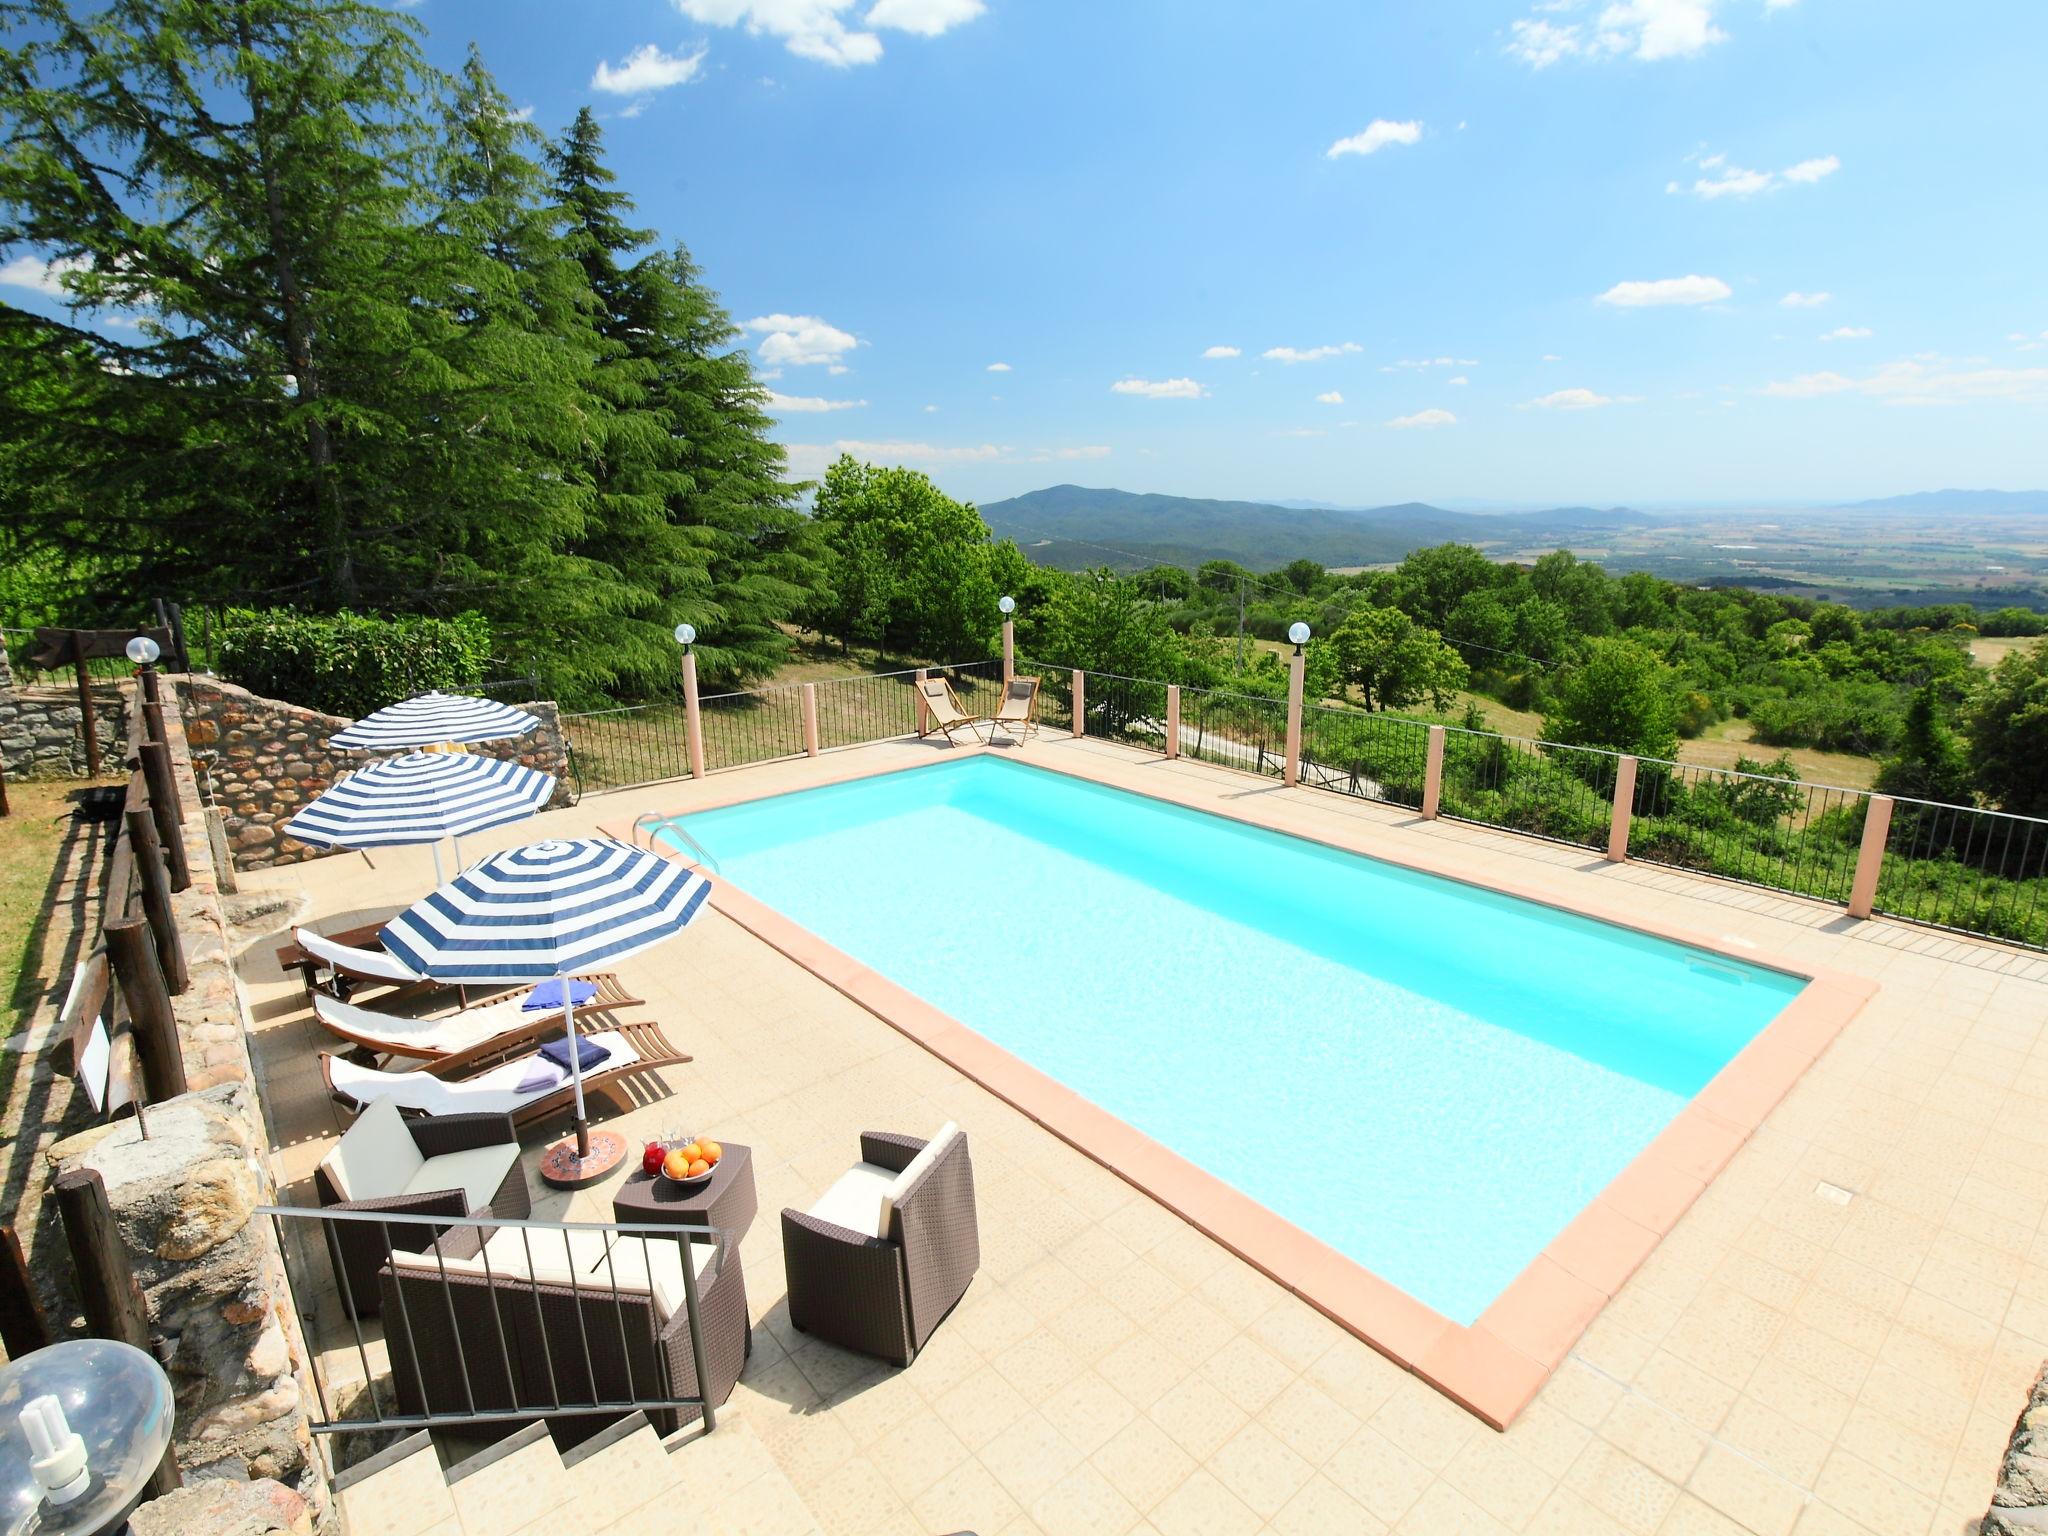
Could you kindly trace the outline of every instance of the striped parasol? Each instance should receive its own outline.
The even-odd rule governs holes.
[[[439,981],[513,985],[562,978],[580,1153],[589,1154],[580,1062],[567,978],[600,964],[619,961],[679,932],[703,913],[711,885],[701,872],[648,851],[605,838],[543,841],[487,856],[390,920],[379,933],[386,950],[420,973]]]
[[[522,736],[540,725],[537,717],[508,705],[477,697],[429,692],[380,709],[330,737],[330,747],[368,751],[398,750],[442,743],[472,743]]]
[[[466,754],[411,752],[370,765],[343,779],[298,812],[283,828],[290,835],[313,846],[356,848],[434,843],[444,836],[457,838],[531,816],[545,807],[557,786],[554,777],[512,762]]]

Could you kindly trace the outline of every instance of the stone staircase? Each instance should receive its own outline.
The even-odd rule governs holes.
[[[724,1415],[708,1436],[689,1428],[664,1441],[638,1412],[565,1453],[558,1451],[544,1424],[536,1423],[446,1469],[428,1433],[420,1432],[336,1476],[335,1483],[344,1531],[351,1536],[583,1536],[659,1536],[681,1529],[761,1536],[818,1536],[822,1529],[753,1431],[741,1419]]]

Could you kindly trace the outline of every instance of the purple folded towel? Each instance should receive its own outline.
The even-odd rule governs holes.
[[[576,1040],[577,1056],[576,1065],[584,1073],[590,1072],[610,1057],[609,1048],[598,1045],[586,1037],[578,1036]],[[539,1055],[566,1072],[570,1065],[569,1044],[568,1040],[553,1040],[539,1048]]]
[[[523,1009],[536,1011],[561,1009],[562,981],[549,979],[534,986],[523,1004]],[[573,1006],[583,1007],[595,998],[598,990],[595,983],[577,978],[570,981],[570,999]]]
[[[537,1056],[530,1061],[527,1071],[517,1083],[515,1091],[525,1095],[559,1087],[563,1076],[563,1070],[554,1063]]]

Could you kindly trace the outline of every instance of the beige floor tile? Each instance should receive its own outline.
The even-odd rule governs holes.
[[[1357,1536],[1380,1536],[1388,1528],[1328,1479],[1317,1473],[1269,1523],[1269,1529],[1279,1536],[1330,1536],[1334,1532],[1353,1533]]]
[[[1641,1462],[1603,1440],[1595,1438],[1565,1475],[1565,1485],[1638,1536],[1651,1536],[1676,1502],[1677,1486]]]
[[[997,1531],[1022,1512],[1020,1506],[989,1470],[970,1458],[911,1500],[912,1512],[925,1531],[937,1536],[962,1530]]]
[[[1199,1462],[1207,1459],[1247,1422],[1247,1414],[1200,1376],[1192,1376],[1170,1390],[1148,1410],[1150,1416],[1172,1439]]]
[[[1274,1432],[1294,1452],[1313,1466],[1321,1466],[1357,1429],[1360,1421],[1310,1380],[1297,1379],[1260,1413],[1259,1421]]]
[[[1710,1447],[1692,1477],[1687,1491],[1758,1536],[1783,1536],[1792,1529],[1809,1498],[1804,1488],[1781,1477],[1759,1463],[1717,1445]]]
[[[1092,1455],[1137,1416],[1138,1411],[1097,1372],[1085,1371],[1045,1399],[1041,1409],[1069,1441],[1085,1455]]]
[[[1082,1461],[1033,1502],[1028,1513],[1047,1532],[1099,1533],[1103,1536],[1121,1536],[1139,1523],[1140,1513],[1093,1465]]]
[[[343,1515],[353,1528],[388,1532],[392,1536],[409,1536],[458,1517],[456,1506],[446,1485],[438,1457],[431,1449],[424,1449],[376,1473],[343,1492],[339,1500]]]
[[[1140,1512],[1148,1512],[1195,1470],[1197,1463],[1150,1419],[1139,1415],[1110,1438],[1090,1460]]]
[[[1263,1523],[1209,1472],[1198,1468],[1171,1494],[1152,1510],[1149,1518],[1163,1536],[1253,1536]]]
[[[1254,1420],[1231,1437],[1206,1463],[1209,1470],[1242,1502],[1262,1518],[1271,1519],[1308,1481],[1315,1469],[1286,1446],[1276,1435]]]
[[[1026,1510],[1081,1461],[1081,1454],[1035,1408],[979,1449],[978,1458]]]
[[[1383,1523],[1392,1526],[1404,1516],[1433,1480],[1430,1470],[1413,1459],[1369,1425],[1363,1427],[1330,1457],[1323,1470],[1327,1477]]]

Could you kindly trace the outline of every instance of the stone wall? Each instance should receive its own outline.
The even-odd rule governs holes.
[[[299,843],[281,831],[282,824],[343,774],[372,760],[361,753],[329,749],[328,738],[351,722],[285,702],[267,699],[219,679],[195,675],[178,680],[188,719],[188,732],[213,802],[220,808],[235,868],[245,870],[302,862],[334,852]],[[541,719],[541,728],[517,740],[479,744],[468,749],[560,776],[567,766],[558,708],[551,701],[519,706]]]
[[[75,687],[51,686],[16,688],[0,683],[0,766],[10,778],[81,777],[87,773],[81,711]],[[101,682],[93,687],[95,722],[103,767],[110,772],[118,767],[122,754],[124,708],[120,686]]]
[[[2033,1386],[2026,1406],[2016,1424],[2000,1469],[1999,1482],[1990,1507],[1981,1525],[1982,1536],[2039,1536],[2048,1529],[2048,1363],[2044,1365]]]

